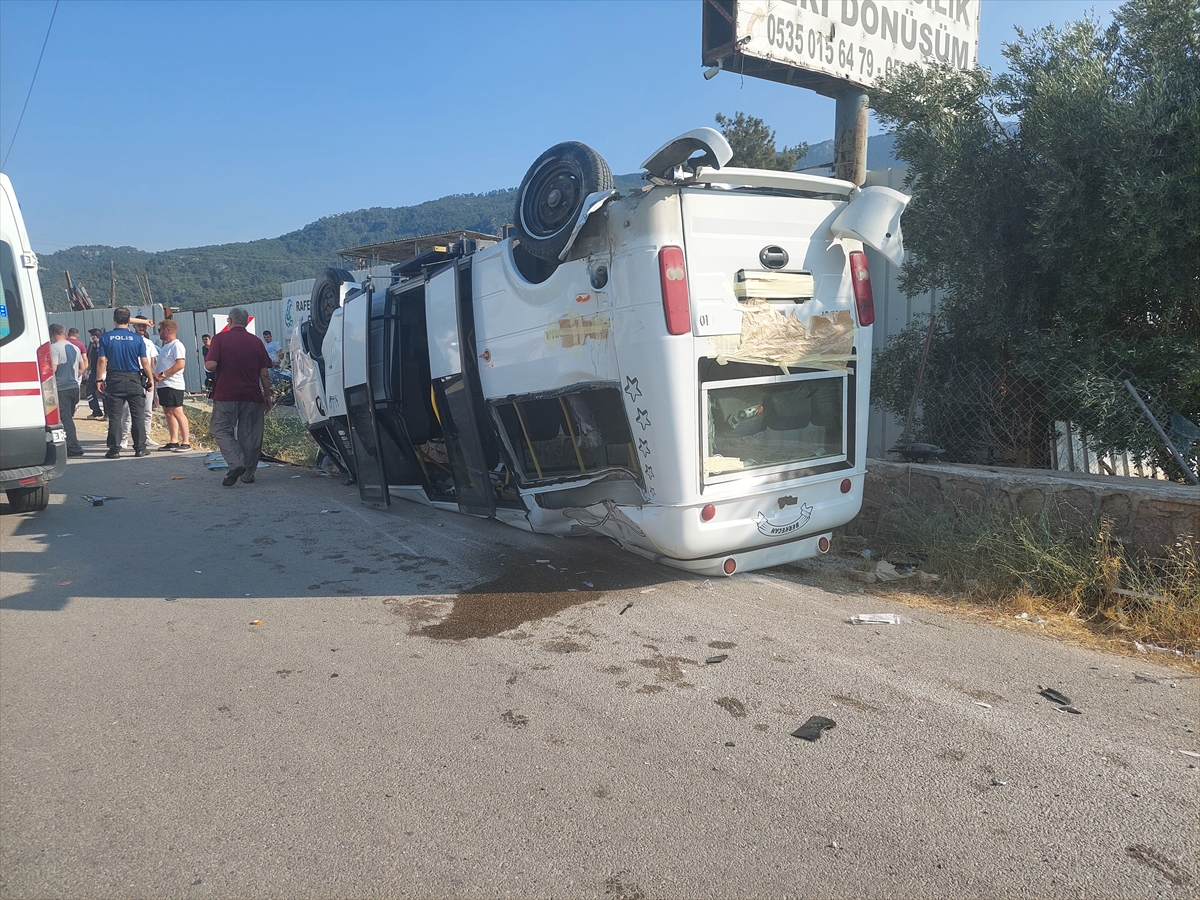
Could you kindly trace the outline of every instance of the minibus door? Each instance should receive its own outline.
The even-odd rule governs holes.
[[[362,504],[385,510],[391,503],[385,475],[370,381],[370,351],[372,291],[368,291],[348,301],[343,308],[343,331],[344,395],[360,497]]]
[[[471,259],[466,257],[429,279],[426,292],[426,316],[431,372],[438,414],[454,479],[456,499],[461,512],[492,518],[496,510],[496,498],[491,486],[490,468],[485,448],[491,444],[482,430],[482,423],[486,422],[475,352]]]

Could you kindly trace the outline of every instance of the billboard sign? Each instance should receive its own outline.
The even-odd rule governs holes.
[[[750,0],[708,0],[708,5],[732,24],[732,55],[723,62],[724,68],[812,87],[826,94],[839,83],[848,83],[867,89],[901,63],[943,64],[964,70],[976,65],[981,0]],[[716,61],[718,40],[706,40],[705,54]],[[798,70],[811,75],[796,77],[783,74]],[[714,35],[722,29],[710,28]]]

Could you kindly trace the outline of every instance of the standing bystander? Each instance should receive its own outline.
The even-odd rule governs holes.
[[[173,319],[166,319],[158,324],[158,332],[163,344],[156,361],[157,396],[164,413],[169,434],[169,441],[162,449],[171,451],[186,452],[191,450],[189,423],[183,408],[185,383],[183,371],[186,364],[184,344],[177,337],[178,325]]]
[[[202,355],[202,367],[207,358],[211,342],[211,335],[203,333],[201,337],[202,343],[201,351]],[[211,398],[212,394],[213,380],[212,373],[205,368],[203,388],[206,395]]]
[[[156,404],[156,382],[152,379],[145,392],[144,423],[147,449],[156,449],[161,446],[152,438],[153,410]],[[143,339],[151,371],[155,371],[157,357],[160,351],[149,336],[148,329],[151,324],[150,320],[139,317],[131,317],[130,323],[134,331]],[[122,413],[122,449],[128,449],[131,436],[131,423],[128,411]]]
[[[67,330],[67,340],[82,354],[86,355],[86,346],[81,342],[79,328],[72,327]]]
[[[67,338],[64,326],[53,322],[49,327],[51,360],[55,367],[55,374],[59,403],[60,418],[67,436],[67,457],[82,457],[85,453],[78,439],[74,416],[79,400],[79,389],[81,376],[86,367],[86,359]]]
[[[133,444],[136,458],[147,456],[144,416],[145,394],[144,382],[154,382],[144,341],[129,327],[130,315],[127,307],[117,307],[113,313],[114,328],[100,337],[97,371],[97,386],[105,395],[106,409],[108,413],[107,458],[114,459],[120,457],[121,427],[121,415],[127,404],[130,410]]]
[[[263,334],[263,340],[266,351],[270,359],[272,368],[278,368],[282,358],[282,348],[279,342],[273,340],[271,331],[267,330]]]
[[[271,362],[263,343],[246,330],[250,314],[244,309],[236,307],[229,311],[228,328],[213,339],[205,360],[205,368],[214,375],[213,402],[210,430],[229,468],[222,485],[228,487],[236,483],[240,477],[243,483],[253,483],[261,450],[265,414],[271,407],[269,370]]]
[[[88,367],[86,384],[87,388],[87,398],[91,411],[88,419],[101,420],[105,418],[102,405],[102,395],[98,390],[96,384],[97,363],[100,337],[103,333],[102,329],[94,328],[89,330],[90,341],[87,347],[86,356]]]

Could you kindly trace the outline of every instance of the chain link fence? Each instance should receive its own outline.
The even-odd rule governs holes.
[[[937,458],[948,462],[1186,480],[1194,484],[1200,465],[1200,427],[1161,403],[1153,394],[1129,382],[1119,368],[1098,366],[1086,370],[1054,360],[1001,363],[979,358],[958,358],[929,354],[914,403],[898,402],[915,379],[911,365],[896,369],[885,366],[874,377],[885,379],[874,392],[877,404],[907,421],[905,432],[893,453],[913,444],[932,445],[942,451]]]

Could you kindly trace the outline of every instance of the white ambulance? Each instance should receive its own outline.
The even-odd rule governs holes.
[[[864,481],[873,306],[864,242],[897,262],[903,253],[899,223],[907,198],[898,192],[796,173],[730,168],[731,149],[720,133],[703,127],[667,143],[644,163],[645,187],[620,196],[605,162],[585,144],[561,143],[534,161],[518,192],[514,236],[493,243],[472,240],[435,248],[393,267],[389,283],[354,284],[345,270],[328,269],[312,289],[312,318],[293,331],[292,348],[296,402],[315,438],[357,480],[363,503],[382,507],[399,498],[505,521],[541,534],[604,534],[631,551],[697,573],[726,575],[803,559],[828,550],[832,531],[858,514]]]
[[[48,481],[64,473],[67,460],[65,432],[59,419],[58,397],[50,349],[47,320],[37,272],[37,258],[31,247],[16,197],[7,175],[0,173],[0,278],[3,284],[3,300],[0,304],[0,486],[14,512],[28,512],[44,509],[49,501]]]

